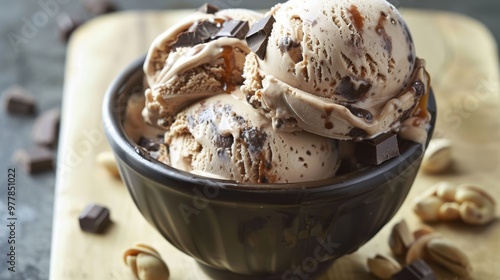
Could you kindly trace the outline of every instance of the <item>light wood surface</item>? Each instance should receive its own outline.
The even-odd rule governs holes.
[[[112,14],[95,19],[78,30],[73,36],[68,49],[65,82],[55,204],[50,279],[115,279],[126,280],[134,278],[122,261],[122,254],[125,249],[137,242],[148,244],[157,249],[169,265],[172,279],[206,279],[193,260],[170,245],[142,218],[122,183],[95,163],[97,153],[110,149],[105,138],[101,121],[102,96],[113,78],[131,62],[145,53],[154,37],[185,15],[187,11],[173,12],[129,12]],[[439,176],[419,175],[405,203],[394,219],[376,236],[358,251],[337,261],[321,279],[376,279],[365,271],[366,258],[379,253],[390,253],[387,241],[389,231],[393,223],[404,217],[415,230],[421,223],[411,210],[412,199],[426,188],[444,179],[456,183],[474,183],[485,187],[500,202],[500,108],[498,60],[496,46],[488,31],[474,20],[455,14],[403,10],[403,14],[409,25],[416,43],[418,56],[426,59],[428,68],[433,78],[432,84],[437,96],[439,113],[436,136],[453,139],[455,164],[452,172]],[[442,223],[431,225],[438,231],[465,250],[473,262],[475,279],[500,279],[500,253],[500,223],[498,219],[489,226],[471,227],[458,223]],[[84,233],[78,228],[78,215],[88,202],[102,203],[110,208],[113,225],[103,236]],[[456,279],[451,275],[440,271],[441,279]]]

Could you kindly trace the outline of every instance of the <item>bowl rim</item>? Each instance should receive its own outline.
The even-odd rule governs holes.
[[[145,155],[131,139],[125,134],[119,113],[115,108],[127,82],[135,75],[142,74],[145,56],[141,56],[125,68],[113,81],[104,95],[102,111],[104,130],[115,155],[139,173],[164,185],[165,180],[189,183],[206,188],[214,188],[230,192],[241,192],[245,193],[252,192],[279,193],[296,190],[305,193],[320,195],[326,192],[337,190],[340,195],[349,195],[366,192],[388,181],[388,176],[396,176],[417,162],[423,155],[424,149],[423,145],[409,141],[404,141],[401,155],[376,166],[369,165],[349,173],[325,179],[312,181],[292,183],[259,184],[237,183],[232,181],[209,178],[176,169]],[[428,109],[431,115],[426,146],[432,137],[435,126],[437,111],[435,98],[431,87],[429,94]],[[168,186],[182,192],[191,192],[192,188],[184,188],[178,184]],[[359,184],[369,179],[371,184]],[[402,171],[401,167],[406,161],[406,167]],[[349,191],[345,192],[346,187]]]

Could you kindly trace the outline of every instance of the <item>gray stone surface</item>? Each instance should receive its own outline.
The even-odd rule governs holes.
[[[65,60],[65,46],[59,42],[56,31],[56,17],[64,12],[85,17],[80,0],[43,0],[36,1],[18,0],[16,1],[2,1],[0,8],[0,92],[14,84],[20,84],[32,91],[39,103],[39,112],[61,105],[64,66]],[[0,113],[0,203],[0,279],[24,279],[29,280],[48,279],[49,271],[50,249],[55,178],[54,172],[30,177],[17,167],[16,185],[16,252],[16,273],[7,271],[7,237],[9,232],[6,226],[8,214],[7,209],[7,169],[15,166],[10,158],[16,149],[32,145],[31,134],[33,118],[8,116],[2,106]],[[483,22],[491,29],[497,40],[500,39],[500,26],[499,22],[500,2],[493,0],[414,0],[391,1],[400,7],[413,7],[448,10],[467,14]],[[122,9],[151,9],[192,8],[202,5],[205,0],[150,0],[146,1],[128,0],[116,0]],[[222,7],[266,8],[279,1],[218,0],[213,2]],[[44,10],[39,3],[62,3],[52,6],[53,14],[44,17]],[[16,42],[12,42],[13,34],[24,37]],[[33,23],[35,28],[28,31],[26,21]]]

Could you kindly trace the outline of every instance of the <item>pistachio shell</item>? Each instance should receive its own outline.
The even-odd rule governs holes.
[[[426,196],[428,197],[423,197],[416,201],[416,203],[414,207],[414,211],[423,221],[430,222],[437,221],[439,218],[438,213],[439,215],[439,209],[443,204],[444,202],[439,198],[435,196]]]
[[[368,267],[370,272],[377,277],[381,279],[391,279],[392,276],[397,273],[402,269],[400,264],[397,261],[390,257],[385,255],[377,255],[373,258],[369,258],[367,264],[368,262]]]
[[[470,276],[472,271],[472,267],[469,259],[465,253],[461,249],[445,239],[436,238],[429,241],[426,246],[427,248],[428,258],[446,268],[450,271],[461,277],[466,277]]]
[[[451,166],[452,160],[452,148],[451,141],[447,139],[434,139],[430,141],[430,142],[424,155],[421,166],[424,171],[435,174],[443,172],[447,170]]]
[[[147,245],[141,244],[135,244],[133,248],[128,249],[124,252],[123,257],[125,262],[130,268],[135,276],[139,278],[139,280],[165,280],[169,278],[169,270],[159,254],[155,249]]]
[[[406,257],[406,263],[411,263],[416,260],[419,259],[425,259],[427,256],[426,248],[426,244],[432,239],[441,238],[441,236],[435,233],[425,235],[415,241],[409,249],[407,254]]]
[[[460,218],[460,206],[458,203],[454,202],[445,202],[439,209],[439,211],[438,216],[440,220],[450,221],[455,220],[459,220]]]

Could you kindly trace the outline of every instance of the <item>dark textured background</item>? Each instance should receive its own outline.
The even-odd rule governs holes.
[[[14,150],[31,145],[31,126],[34,118],[23,118],[7,116],[3,107],[0,110],[0,258],[0,279],[48,279],[55,177],[54,172],[31,177],[17,169],[17,206],[16,213],[18,218],[16,251],[17,257],[16,273],[8,273],[6,265],[7,229],[5,225],[7,216],[6,201],[7,169],[13,166],[11,159]],[[13,48],[7,35],[12,32],[21,34],[25,19],[31,20],[36,13],[42,10],[39,2],[44,3],[56,0],[40,0],[36,1],[20,0],[11,0],[0,3],[0,92],[17,82],[32,91],[39,103],[39,111],[61,106],[64,67],[66,46],[58,41],[56,29],[56,17],[65,12],[82,17],[86,17],[81,0],[60,0],[59,11],[50,17],[46,25],[39,28],[29,41],[18,48]],[[488,26],[498,41],[500,37],[500,0],[400,0],[392,2],[399,7],[413,7],[454,11],[472,16]],[[157,9],[194,8],[206,2],[202,0],[148,0],[144,1],[132,0],[115,0],[121,9]],[[213,2],[221,7],[267,8],[280,1],[264,1],[218,0]]]

